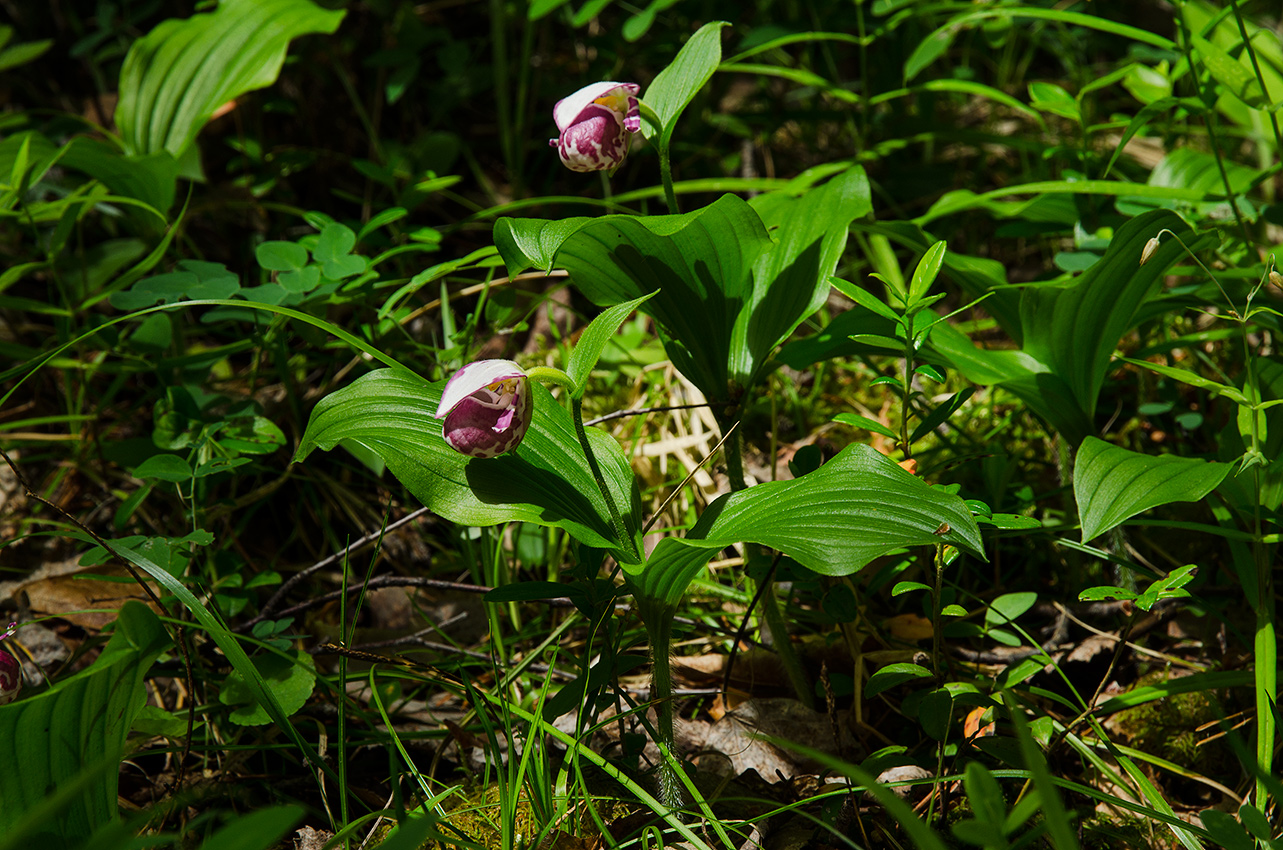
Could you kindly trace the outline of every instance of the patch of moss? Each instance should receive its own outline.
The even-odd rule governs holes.
[[[1214,775],[1224,767],[1222,761],[1226,755],[1219,746],[1200,746],[1199,742],[1207,735],[1196,732],[1197,728],[1224,715],[1220,702],[1214,691],[1200,690],[1171,696],[1121,711],[1112,717],[1109,726],[1112,732],[1124,738],[1134,747],[1195,771]],[[1167,671],[1158,671],[1140,678],[1138,686],[1161,684],[1170,679]]]
[[[1098,813],[1084,822],[1082,833],[1082,850],[1133,850],[1140,847],[1155,848],[1164,848],[1173,845],[1164,840],[1164,834],[1156,832],[1152,823],[1142,818],[1122,813],[1108,814]],[[1166,836],[1170,837],[1170,832],[1166,832]]]

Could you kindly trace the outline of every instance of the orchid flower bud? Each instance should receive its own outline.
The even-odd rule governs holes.
[[[0,705],[4,705],[16,699],[22,687],[22,670],[20,662],[4,648],[0,646]]]
[[[613,170],[622,163],[627,154],[630,135],[641,129],[640,110],[637,97],[641,87],[634,83],[600,82],[585,87],[558,102],[553,109],[560,137],[549,141],[550,145],[557,148],[562,162],[571,170],[583,172]]]
[[[533,405],[528,378],[524,370],[514,361],[493,359],[473,362],[458,370],[446,384],[435,417],[444,420],[443,435],[447,444],[460,453],[477,458],[490,458],[515,449],[521,442],[532,421]]]

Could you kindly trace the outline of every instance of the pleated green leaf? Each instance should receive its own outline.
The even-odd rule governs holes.
[[[1165,228],[1177,233],[1187,244],[1194,245],[1194,235],[1180,217],[1168,210],[1153,210],[1131,220],[1118,229],[1104,256],[1082,275],[1063,285],[1043,285],[1024,289],[1019,306],[1019,333],[1023,344],[1020,352],[981,350],[945,322],[934,328],[930,340],[933,351],[973,382],[1004,387],[1020,397],[1073,444],[1094,432],[1094,416],[1097,399],[1119,340],[1136,325],[1141,305],[1160,290],[1163,273],[1184,253],[1178,242],[1169,236],[1144,266],[1139,263],[1145,243]]]
[[[846,243],[848,225],[871,209],[869,184],[863,170],[857,166],[800,195],[778,192],[756,198],[752,204],[728,194],[706,207],[684,215],[644,216],[615,215],[558,222],[530,219],[499,219],[493,237],[511,276],[533,267],[549,271],[555,265],[568,270],[572,283],[593,302],[605,307],[656,293],[638,309],[655,318],[664,334],[666,350],[676,366],[712,400],[727,400],[731,384],[746,388],[759,377],[772,351],[825,300],[830,277]]]
[[[584,457],[569,413],[539,383],[532,383],[534,407],[533,421],[521,445],[513,452],[490,459],[470,458],[452,449],[443,441],[441,421],[433,418],[445,381],[429,384],[411,373],[387,369],[371,372],[325,398],[314,409],[294,460],[300,462],[316,449],[328,450],[349,441],[376,453],[398,479],[433,512],[458,523],[483,527],[517,520],[559,527],[589,546],[606,549],[621,561],[630,559],[631,544],[616,539],[607,508]],[[617,442],[599,429],[587,428],[587,435],[630,534],[635,536],[640,500],[631,469]]]
[[[880,556],[901,547],[951,544],[983,558],[983,546],[978,528],[963,500],[910,474],[893,461],[866,445],[851,445],[815,471],[792,481],[764,483],[714,500],[685,538],[670,537],[660,541],[645,565],[625,565],[624,569],[644,608],[673,609],[689,585],[716,551],[734,543],[751,542],[779,550],[816,572],[832,576],[852,574]]]
[[[1157,456],[1145,455],[1112,445],[1095,437],[1087,437],[1079,449],[1074,464],[1074,488],[1084,543],[1117,526],[1129,518],[1149,509],[1169,503],[1199,501],[1219,485],[1231,469],[1230,465],[1168,455]]]
[[[0,708],[0,790],[0,836],[16,828],[24,814],[57,789],[75,783],[84,768],[121,753],[129,727],[147,699],[143,681],[152,663],[170,642],[155,613],[140,603],[131,601],[122,606],[112,638],[93,665],[40,693]],[[40,846],[76,846],[117,815],[118,770],[104,770],[80,783],[83,791],[44,826]]]
[[[266,87],[277,80],[290,40],[309,33],[333,34],[346,12],[326,10],[307,0],[222,0],[215,11],[181,19],[167,19],[132,45],[122,67],[116,121],[127,153],[143,155],[166,151],[178,159],[220,106],[247,92]]]

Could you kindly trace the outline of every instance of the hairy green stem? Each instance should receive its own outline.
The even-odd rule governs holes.
[[[582,398],[575,396],[572,400],[572,416],[578,438],[592,473],[609,511],[613,528],[622,548],[631,554],[635,561],[640,562],[641,556],[633,539],[627,530],[617,506],[604,478],[597,460],[588,440],[583,422],[582,407]]]
[[[645,619],[650,639],[650,651],[652,667],[652,698],[656,711],[656,742],[662,752],[657,771],[657,790],[660,801],[671,810],[679,809],[683,804],[682,783],[673,771],[677,769],[671,761],[674,743],[673,683],[671,665],[671,631],[672,617],[662,615]]]

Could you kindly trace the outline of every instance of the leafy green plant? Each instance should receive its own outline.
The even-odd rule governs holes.
[[[153,662],[171,643],[156,614],[140,603],[131,602],[121,607],[113,636],[92,666],[37,693],[30,692],[17,702],[0,706],[0,726],[6,762],[14,768],[0,772],[0,795],[6,802],[0,809],[0,830],[7,835],[22,825],[28,841],[51,841],[61,846],[75,846],[117,818],[118,761],[124,757],[125,736],[146,699],[144,681]],[[37,809],[52,791],[73,788],[56,800],[57,813],[47,812],[39,826],[25,822],[25,815]]]

